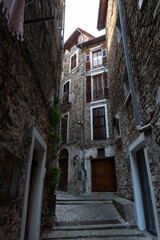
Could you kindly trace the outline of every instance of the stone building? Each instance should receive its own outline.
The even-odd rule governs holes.
[[[53,152],[52,154],[53,143],[51,136],[50,116],[49,107],[54,100],[58,86],[60,74],[62,33],[61,33],[63,10],[63,0],[48,1],[38,0],[32,1],[0,0],[0,66],[1,70],[0,79],[0,240],[13,240],[22,239],[38,240],[41,228],[41,207],[43,216],[47,208],[45,183],[44,181],[46,164],[52,161]]]
[[[61,94],[61,104],[63,104],[61,111],[64,115],[61,121],[61,130],[63,142],[60,148],[61,156],[59,163],[63,170],[63,175],[59,187],[70,192],[103,192],[116,191],[116,181],[114,161],[114,154],[112,140],[112,121],[110,113],[109,90],[107,71],[107,60],[105,35],[96,38],[78,27],[65,43],[64,46],[64,57],[63,76]]]
[[[117,179],[117,190],[120,196],[134,201],[137,215],[137,222],[140,229],[146,229],[160,238],[159,226],[160,220],[160,121],[160,72],[159,67],[160,57],[160,33],[159,29],[160,25],[160,3],[158,0],[150,1],[128,1],[100,0],[98,22],[98,30],[106,28],[107,42],[108,70],[108,74],[110,90],[110,99],[113,129],[116,173]]]

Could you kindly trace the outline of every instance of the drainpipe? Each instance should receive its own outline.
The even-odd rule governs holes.
[[[84,49],[83,52],[83,168],[85,172],[85,101],[84,86],[85,77],[84,68],[84,56],[85,58],[84,53]]]
[[[130,60],[129,56],[127,43],[125,30],[123,18],[122,7],[121,0],[118,0],[119,10],[120,21],[121,25],[122,33],[123,43],[124,49],[126,60],[127,69],[129,81],[131,92],[133,104],[135,116],[136,119],[137,129],[141,128],[140,123],[140,119],[138,109],[136,97],[135,92],[133,80],[132,71],[131,67]]]
[[[61,96],[62,81],[62,77],[63,63],[64,48],[64,34],[65,20],[65,12],[66,0],[64,0],[63,5],[64,5],[63,12],[63,18],[62,29],[63,33],[62,40],[61,45],[62,43],[61,54],[61,63],[60,72],[60,76],[59,91],[59,100]],[[60,100],[58,103],[58,113],[60,110]]]
[[[84,90],[85,74],[85,57],[84,50],[82,46],[82,42],[81,44],[81,46],[83,53],[83,170],[85,174],[85,179],[84,190],[86,193],[86,185],[87,173],[85,167],[85,94]],[[84,36],[83,38],[83,43],[84,41]]]

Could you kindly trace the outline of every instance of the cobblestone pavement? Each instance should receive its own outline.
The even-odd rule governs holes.
[[[137,229],[134,225],[132,226],[125,222],[123,218],[121,217],[112,203],[111,199],[115,196],[111,193],[103,194],[84,194],[82,195],[70,194],[66,192],[57,191],[56,220],[52,230],[47,230],[43,232],[42,237],[43,240],[50,240],[48,239],[57,240],[62,240],[66,239],[71,240],[131,240],[152,240],[158,238],[153,238],[153,236],[149,236],[148,233],[143,232]]]

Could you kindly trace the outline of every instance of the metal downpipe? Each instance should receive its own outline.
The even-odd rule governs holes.
[[[125,30],[123,18],[122,7],[121,0],[118,0],[119,11],[120,21],[122,33],[123,43],[124,49],[126,60],[127,69],[129,81],[131,92],[133,104],[134,110],[136,121],[137,127],[139,127],[141,123],[140,124],[140,119],[139,115],[137,102],[136,98],[134,85],[133,80],[132,71],[130,62],[130,58],[129,56],[127,43]]]

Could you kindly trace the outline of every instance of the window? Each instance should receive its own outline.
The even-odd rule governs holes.
[[[69,81],[65,83],[63,87],[63,103],[68,103],[69,101],[69,84],[70,82]]]
[[[85,67],[86,71],[90,70],[91,66],[90,65],[90,50],[86,50],[85,52],[86,56]]]
[[[114,131],[116,139],[121,138],[121,131],[120,124],[120,120],[118,115],[117,115],[113,117],[113,121]]]
[[[107,55],[106,44],[102,44],[104,45],[99,46],[97,50],[97,47],[95,50],[91,50],[89,49],[85,50],[85,70],[87,71],[91,69],[91,65],[92,67],[92,69],[100,67],[104,65],[106,65],[107,61]]]
[[[119,44],[121,40],[122,33],[121,32],[121,26],[120,22],[119,13],[118,14],[116,24],[116,33],[118,45],[119,45]]]
[[[93,68],[96,68],[102,66],[102,58],[101,49],[92,53],[92,64]]]
[[[93,108],[93,140],[105,139],[106,137],[106,127],[105,112],[105,108],[103,107],[99,107],[101,108]]]
[[[105,149],[104,148],[100,148],[98,149],[97,150],[97,156],[102,158],[105,157]]]
[[[104,96],[103,91],[103,82],[102,75],[97,75],[99,76],[94,76],[93,79],[93,99],[94,101],[97,100],[105,98],[102,96]]]
[[[72,56],[71,57],[71,70],[75,68],[77,65],[77,57],[76,53]]]
[[[18,183],[22,161],[13,155],[8,152],[5,152],[3,159],[0,159],[1,168],[0,177],[0,197],[1,199],[8,198],[15,198],[16,196],[17,191]]]
[[[92,96],[92,100],[95,101],[103,99],[108,97],[109,95],[108,81],[107,72],[105,72],[102,74],[96,75],[91,78],[91,77],[92,76],[87,76],[86,79],[86,102],[90,102],[91,100],[91,94]],[[91,80],[92,78],[92,88],[91,85]]]
[[[125,101],[124,105],[126,105],[126,107],[129,103],[131,99],[131,94],[129,82],[127,70],[126,68],[125,70],[123,78],[124,90]]]
[[[68,113],[63,116],[65,117],[61,119],[61,132],[63,144],[67,143],[68,141]]]

